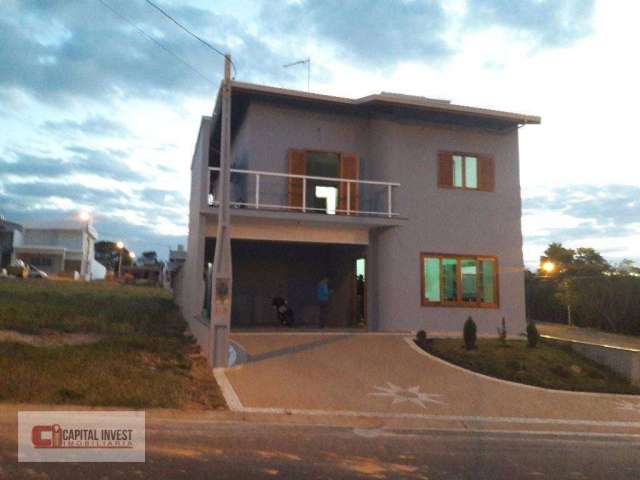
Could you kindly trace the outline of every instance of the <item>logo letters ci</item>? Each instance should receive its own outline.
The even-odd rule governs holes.
[[[61,427],[57,424],[52,425],[37,425],[32,428],[32,443],[35,448],[56,448],[61,446]],[[51,438],[43,438],[43,433],[49,433]]]

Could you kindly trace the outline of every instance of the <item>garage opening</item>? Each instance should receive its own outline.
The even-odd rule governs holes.
[[[231,245],[233,261],[233,287],[232,328],[271,327],[281,326],[273,301],[277,296],[286,299],[293,312],[295,319],[294,327],[317,328],[320,322],[320,308],[317,301],[316,288],[324,276],[328,278],[330,297],[326,318],[326,328],[362,328],[366,326],[364,264],[367,247],[362,245],[319,244],[311,243],[240,240],[232,240]],[[215,239],[207,238],[205,248],[205,262],[212,262],[215,249]]]

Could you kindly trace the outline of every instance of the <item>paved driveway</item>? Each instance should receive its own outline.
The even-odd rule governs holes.
[[[363,416],[390,418],[473,421],[484,422],[495,419],[504,424],[551,426],[571,425],[589,430],[624,428],[640,433],[640,397],[559,392],[500,381],[466,371],[425,354],[403,336],[378,334],[247,334],[233,334],[232,339],[247,352],[246,363],[218,373],[219,379],[226,383],[227,393],[236,396],[232,408],[249,412],[288,412],[317,415]]]

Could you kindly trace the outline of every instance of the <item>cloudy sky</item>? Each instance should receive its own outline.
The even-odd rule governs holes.
[[[239,80],[306,90],[306,71],[303,67],[283,69],[281,65],[302,58],[312,58],[311,90],[324,93],[358,97],[383,90],[450,99],[454,102],[540,115],[544,123],[521,129],[521,180],[524,202],[525,261],[532,267],[548,242],[560,241],[570,246],[593,246],[614,262],[626,256],[640,262],[640,150],[635,146],[640,94],[640,69],[636,48],[640,43],[640,2],[619,0],[370,0],[220,1],[156,0],[163,8],[212,44],[233,54]],[[135,250],[154,249],[165,258],[169,247],[186,240],[189,167],[200,116],[211,114],[223,60],[183,32],[142,0],[104,0],[120,17],[96,0],[0,0],[0,213],[16,222],[71,217],[80,209],[91,210],[102,239],[122,239]],[[164,49],[143,35],[141,30],[161,44]]]

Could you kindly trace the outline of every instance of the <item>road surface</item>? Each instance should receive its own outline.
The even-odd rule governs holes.
[[[18,464],[15,442],[5,436],[0,437],[0,479],[63,479],[76,478],[115,479],[241,479],[266,478],[289,479],[363,478],[376,479],[530,479],[546,478],[569,479],[638,479],[640,475],[640,435],[551,434],[537,433],[448,430],[393,430],[389,429],[291,425],[182,419],[158,419],[148,423],[146,463],[130,464],[64,464]]]

